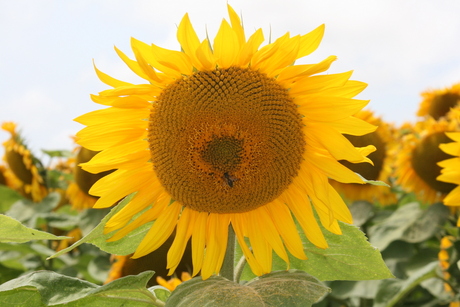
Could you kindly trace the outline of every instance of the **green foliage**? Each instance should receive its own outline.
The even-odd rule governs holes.
[[[0,215],[0,223],[2,226],[0,229],[0,243],[22,243],[27,242],[33,240],[60,240],[68,238],[64,236],[56,236],[52,234],[37,230],[29,228],[25,226],[18,221],[10,217],[4,215]]]
[[[379,208],[363,202],[355,203],[350,207],[355,217],[355,212],[362,210],[357,221],[366,232],[372,245],[379,247],[382,251],[382,256],[386,264],[396,278],[381,280],[346,281],[338,280],[327,283],[333,291],[314,306],[323,307],[354,306],[359,307],[375,306],[380,307],[403,306],[448,306],[450,302],[455,300],[455,294],[460,278],[460,271],[457,265],[460,253],[460,243],[456,243],[449,249],[450,265],[448,271],[451,276],[449,281],[445,280],[438,258],[438,254],[440,250],[440,239],[446,235],[458,235],[457,228],[451,226],[457,222],[450,218],[449,209],[439,203],[424,207],[414,200],[413,195],[405,195],[400,199],[401,206],[396,206]],[[455,288],[451,294],[445,291],[445,281]],[[458,236],[451,238],[457,242]]]
[[[0,196],[1,194],[0,201],[0,213],[2,213],[8,211],[13,204],[17,201],[23,198],[19,193],[1,184],[0,185]]]
[[[294,307],[299,306],[310,306],[330,290],[314,277],[304,272],[292,270],[286,271],[273,272],[254,279],[243,285],[228,280],[219,276],[214,276],[204,281],[198,277],[182,284],[174,291],[168,300],[166,306],[182,307],[189,306],[203,306],[207,305],[218,307],[247,306],[255,307],[276,306],[290,306]]]
[[[109,307],[116,306],[163,306],[162,302],[155,297],[155,292],[150,291],[145,287],[148,281],[154,273],[150,271],[142,273],[136,276],[129,276],[121,278],[103,286],[99,286],[89,282],[48,271],[39,271],[30,273],[13,280],[0,285],[0,305],[5,306],[70,306],[75,307],[82,306],[105,306]]]
[[[308,272],[320,280],[324,281],[331,280],[368,280],[390,278],[394,277],[388,269],[383,260],[379,251],[370,244],[364,234],[355,226],[345,224],[340,222],[340,226],[343,234],[339,235],[332,234],[322,227],[322,230],[329,245],[328,249],[321,249],[309,242],[305,235],[301,232],[301,237],[308,260],[300,260],[290,255],[290,268],[301,270]],[[272,270],[286,270],[286,263],[274,253]],[[242,280],[248,280],[256,276],[246,267],[242,275]],[[242,252],[238,248],[237,258],[242,257]]]
[[[99,224],[81,239],[72,245],[56,253],[49,258],[50,259],[57,257],[74,249],[84,243],[88,243],[93,244],[106,252],[118,255],[127,255],[133,253],[151,226],[152,222],[147,224],[134,230],[120,240],[112,242],[106,242],[113,235],[112,233],[104,234],[104,226],[106,222],[129,202],[130,197],[127,197],[116,206],[101,220]]]

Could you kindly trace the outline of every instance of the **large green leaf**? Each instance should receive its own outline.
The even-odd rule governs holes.
[[[417,202],[412,202],[397,209],[393,214],[383,221],[369,228],[368,232],[370,238],[370,242],[381,250],[383,250],[392,242],[396,240],[401,240],[413,243],[421,242],[433,236],[442,230],[441,226],[447,219],[449,215],[449,211],[445,206],[440,203],[435,204],[431,206],[426,210],[422,210]]]
[[[17,192],[11,189],[4,185],[0,184],[0,213],[6,212],[16,201],[23,199],[23,196],[22,196]]]
[[[59,256],[75,248],[84,243],[89,243],[95,245],[105,252],[118,255],[127,255],[133,253],[149,229],[152,223],[148,223],[134,230],[121,239],[113,242],[107,242],[106,240],[112,236],[112,234],[103,234],[105,223],[128,203],[130,198],[127,197],[110,211],[100,222],[96,227],[85,236],[71,246],[60,251],[48,258],[51,259]]]
[[[161,306],[162,302],[157,299],[154,294],[146,288],[146,284],[153,274],[151,271],[142,273],[136,276],[129,276],[121,278],[103,286],[98,286],[89,282],[59,274],[51,271],[40,271],[30,273],[0,285],[0,306],[76,306],[74,307],[92,306],[110,307],[115,306]]]
[[[303,233],[299,233],[304,244],[304,249],[308,259],[306,260],[300,260],[290,255],[290,268],[302,270],[307,272],[322,281],[335,280],[374,280],[379,279],[392,278],[393,276],[385,264],[379,251],[368,242],[363,232],[358,229],[357,227],[340,222],[340,226],[342,230],[343,235],[336,235],[331,233],[323,228],[321,228],[329,245],[328,249],[321,249],[310,243]],[[274,253],[272,270],[286,270],[286,263]],[[242,280],[248,280],[255,277],[247,266],[242,275]],[[237,255],[241,257],[241,250],[239,249]]]
[[[323,285],[314,277],[304,272],[292,270],[290,271],[274,272],[258,277],[244,285],[238,284],[219,276],[214,276],[204,281],[199,277],[181,284],[172,293],[167,302],[166,306],[182,307],[195,306],[210,306],[221,307],[246,306],[251,307],[284,306],[290,306],[294,307],[299,306],[310,306],[330,290]]]
[[[8,216],[4,215],[0,215],[0,225],[2,225],[0,228],[0,242],[5,243],[22,243],[27,242],[33,240],[60,240],[68,238],[64,236],[56,236],[52,234],[37,230],[29,228],[23,225],[18,221]]]

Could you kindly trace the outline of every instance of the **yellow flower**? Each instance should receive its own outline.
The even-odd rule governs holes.
[[[0,165],[0,184],[4,185],[14,190],[19,190],[22,185],[21,181],[15,177],[11,170],[7,165]]]
[[[439,149],[439,144],[450,142],[445,132],[454,131],[458,131],[458,126],[456,122],[443,118],[438,121],[428,117],[425,121],[417,123],[413,132],[403,136],[397,159],[395,164],[395,176],[397,179],[396,183],[401,185],[406,191],[416,193],[422,201],[432,203],[442,200],[446,194],[450,192],[455,186],[452,184],[439,181],[437,179],[441,172],[441,168],[437,163],[452,157]]]
[[[345,135],[354,146],[359,147],[370,143],[376,147],[376,151],[367,156],[373,161],[374,165],[367,163],[354,164],[346,161],[339,161],[345,166],[369,180],[375,180],[388,182],[392,171],[391,162],[392,164],[392,157],[389,153],[390,149],[394,146],[395,141],[393,137],[394,132],[391,126],[379,118],[374,116],[374,112],[367,110],[362,110],[354,116],[378,127],[375,132],[362,136]],[[365,185],[355,184],[346,184],[338,182],[334,180],[330,180],[331,185],[344,195],[349,201],[364,200],[372,202],[377,201],[383,205],[392,204],[396,202],[395,194],[386,186]]]
[[[449,249],[453,244],[453,240],[455,239],[451,236],[445,236],[441,239],[440,246],[440,250],[438,254],[438,258],[440,266],[442,271],[443,277],[445,280],[449,280],[451,277],[450,273],[448,271],[449,265],[450,267],[449,258],[449,252],[446,250]],[[444,288],[446,292],[451,293],[452,293],[452,289],[450,285],[448,283],[444,283]]]
[[[421,94],[423,99],[420,104],[417,116],[430,116],[436,120],[447,115],[451,108],[458,106],[460,102],[460,83],[458,83],[449,88],[446,88],[442,90],[432,90],[426,91]]]
[[[253,272],[258,275],[271,272],[273,250],[288,263],[287,249],[296,258],[307,259],[291,213],[295,216],[310,242],[321,248],[327,248],[327,243],[314,217],[313,206],[324,227],[335,234],[342,234],[337,219],[351,224],[352,218],[347,206],[328,182],[329,177],[341,182],[364,183],[360,177],[336,161],[347,160],[354,163],[371,162],[366,156],[375,149],[372,145],[356,149],[342,134],[361,135],[374,131],[375,127],[352,116],[367,105],[368,101],[351,99],[366,87],[365,83],[349,80],[351,73],[316,75],[327,70],[336,57],[332,56],[317,64],[293,65],[296,59],[306,56],[316,49],[322,39],[324,25],[309,33],[291,37],[289,33],[262,47],[264,39],[261,28],[247,39],[239,17],[229,5],[230,23],[223,20],[213,43],[205,39],[200,41],[186,14],[179,25],[177,36],[182,51],[173,51],[131,39],[135,61],[116,49],[119,55],[132,70],[148,82],[138,85],[120,81],[96,70],[101,80],[114,88],[91,97],[95,102],[111,107],[83,115],[75,120],[87,126],[77,134],[79,144],[94,151],[103,151],[81,167],[90,172],[118,170],[98,181],[89,192],[100,197],[95,208],[106,208],[129,193],[138,192],[131,201],[106,223],[105,232],[117,231],[110,240],[118,240],[134,229],[150,221],[155,221],[132,257],[141,257],[156,249],[176,230],[176,236],[168,254],[168,266],[171,275],[179,263],[187,242],[191,239],[194,276],[200,271],[204,280],[220,271],[227,245],[228,229],[231,225]]]
[[[107,175],[111,173],[111,171],[102,172],[97,174],[93,174],[82,170],[79,164],[84,163],[88,161],[99,152],[92,151],[85,148],[81,147],[78,151],[73,171],[75,181],[69,184],[66,193],[73,208],[77,210],[81,210],[93,207],[96,202],[98,198],[89,194],[89,191],[92,185],[100,179]]]
[[[159,276],[156,279],[157,283],[162,286],[166,288],[171,291],[174,291],[178,285],[192,278],[190,274],[186,272],[182,272],[181,277],[180,279],[175,277],[172,278],[168,280],[168,281],[163,278]]]
[[[43,179],[38,170],[37,165],[38,162],[24,144],[20,136],[16,130],[16,124],[12,122],[4,122],[2,125],[2,129],[10,133],[11,135],[10,139],[4,142],[5,154],[4,159],[8,164],[9,168],[14,175],[21,183],[19,190],[24,196],[29,198],[35,202],[40,202],[48,193]]]

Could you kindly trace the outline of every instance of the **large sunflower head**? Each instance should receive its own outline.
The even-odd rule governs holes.
[[[430,116],[436,120],[447,115],[451,109],[459,105],[460,103],[460,83],[458,83],[449,88],[438,90],[431,90],[423,92],[421,95],[423,99],[420,104],[417,116]]]
[[[25,196],[36,202],[41,201],[48,193],[43,177],[39,174],[39,168],[43,168],[39,162],[26,147],[22,138],[16,128],[16,124],[12,122],[4,122],[1,128],[11,134],[11,138],[3,143],[5,150],[4,160],[6,161],[11,171],[14,175],[21,183],[19,190]]]
[[[70,183],[66,191],[67,196],[73,208],[77,210],[81,210],[93,207],[97,200],[97,197],[90,195],[89,191],[93,184],[105,176],[112,172],[108,171],[95,174],[84,171],[79,164],[87,162],[99,152],[89,150],[83,147],[77,148],[77,153],[74,164],[73,169],[74,182]]]
[[[397,179],[396,183],[401,185],[404,189],[410,192],[415,192],[423,201],[432,203],[440,200],[455,187],[453,184],[440,181],[436,179],[440,174],[441,168],[437,163],[453,157],[439,149],[440,144],[450,142],[450,139],[446,136],[446,132],[458,131],[458,126],[457,122],[448,120],[444,117],[438,121],[428,118],[428,119],[415,125],[413,133],[405,135],[402,139],[401,144],[395,166],[395,176]]]
[[[343,159],[354,163],[371,162],[366,156],[376,148],[369,146],[355,148],[342,134],[361,135],[374,131],[375,127],[353,116],[369,102],[352,98],[366,87],[364,83],[349,80],[351,73],[316,75],[327,70],[336,57],[332,56],[317,64],[293,65],[296,60],[309,54],[317,48],[323,35],[324,25],[307,34],[292,36],[288,33],[263,47],[264,39],[261,28],[247,38],[238,16],[229,5],[230,22],[223,20],[214,41],[200,41],[186,14],[179,25],[177,35],[181,51],[173,51],[131,39],[134,61],[117,49],[117,53],[135,73],[146,80],[146,84],[132,84],[112,78],[96,69],[101,80],[114,88],[92,96],[93,101],[110,107],[83,115],[75,120],[87,126],[77,134],[79,144],[94,151],[101,151],[90,162],[83,164],[83,169],[92,172],[118,170],[98,181],[89,192],[99,197],[95,208],[108,207],[130,193],[137,192],[130,202],[107,222],[104,231],[114,233],[110,240],[117,240],[143,224],[155,221],[132,257],[139,258],[155,250],[176,230],[175,238],[168,253],[168,266],[171,275],[179,263],[187,243],[191,239],[194,276],[200,271],[204,279],[220,270],[226,249],[229,224],[233,227],[240,245],[254,273],[258,275],[270,272],[272,250],[289,263],[286,248],[297,258],[306,259],[292,214],[296,216],[308,239],[320,248],[327,248],[327,243],[314,217],[313,206],[325,228],[336,234],[342,233],[337,220],[352,223],[350,212],[338,194],[328,183],[328,176],[340,182],[364,183],[360,177],[337,161]]]
[[[373,161],[373,165],[368,163],[351,163],[347,161],[339,161],[353,171],[361,175],[368,180],[375,180],[388,182],[392,171],[392,157],[389,153],[395,144],[394,134],[394,130],[391,125],[386,123],[380,118],[375,116],[373,112],[369,110],[363,110],[354,115],[359,118],[373,125],[378,126],[377,130],[364,136],[345,135],[348,140],[356,147],[362,147],[371,144],[376,147],[376,151],[371,153],[368,157]],[[347,184],[338,182],[334,180],[330,180],[331,184],[350,201],[365,200],[372,202],[376,201],[383,205],[393,204],[396,200],[395,194],[387,187],[383,186],[353,184]]]

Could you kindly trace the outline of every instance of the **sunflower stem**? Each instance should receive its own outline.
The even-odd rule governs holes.
[[[227,247],[224,260],[220,274],[223,277],[229,280],[234,281],[234,267],[235,245],[235,233],[232,226],[230,225],[229,224],[228,234],[228,238]]]
[[[234,282],[239,283],[241,276],[243,272],[244,268],[246,264],[246,259],[243,255],[237,264],[235,268],[234,278]]]

